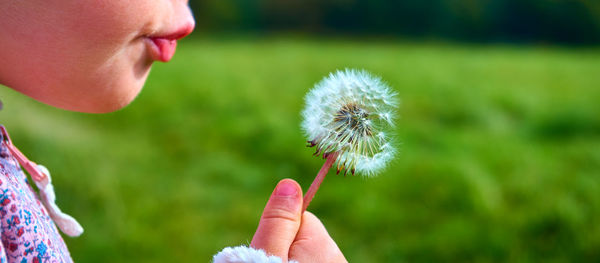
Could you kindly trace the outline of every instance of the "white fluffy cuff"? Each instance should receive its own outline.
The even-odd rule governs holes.
[[[213,263],[281,263],[284,261],[282,259],[276,256],[269,256],[262,250],[257,250],[249,247],[243,246],[236,247],[228,247],[224,249],[213,257]],[[290,260],[289,263],[299,263],[296,261]]]

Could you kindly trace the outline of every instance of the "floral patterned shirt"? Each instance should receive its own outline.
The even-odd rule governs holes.
[[[63,240],[49,214],[28,182],[27,176],[23,172],[17,161],[3,144],[0,144],[0,231],[1,235],[0,252],[0,263],[44,263],[73,262]]]

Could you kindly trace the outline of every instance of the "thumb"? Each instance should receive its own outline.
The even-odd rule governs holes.
[[[294,180],[288,179],[284,179],[277,185],[268,202],[264,210],[260,220],[259,225],[251,243],[251,247],[258,249],[263,249],[268,254],[277,256],[282,258],[285,263],[288,258],[289,248],[294,240],[300,226],[301,219],[302,197],[302,191],[299,185]]]

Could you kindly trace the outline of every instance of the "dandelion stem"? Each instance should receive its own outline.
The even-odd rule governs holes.
[[[316,177],[307,191],[304,197],[303,202],[303,208],[302,212],[306,211],[308,206],[312,200],[328,172],[336,160],[339,154],[339,152],[328,153],[325,164],[321,168]]]

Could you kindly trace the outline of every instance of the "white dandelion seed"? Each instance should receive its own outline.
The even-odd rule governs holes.
[[[302,114],[303,118],[302,127],[308,138],[309,146],[316,147],[315,155],[323,155],[327,160],[305,197],[305,208],[314,194],[320,183],[331,166],[337,161],[337,173],[341,171],[372,176],[381,171],[394,158],[395,150],[390,141],[389,131],[393,126],[394,112],[397,107],[395,94],[381,79],[361,70],[346,69],[332,73],[316,85],[305,97],[306,104]]]

